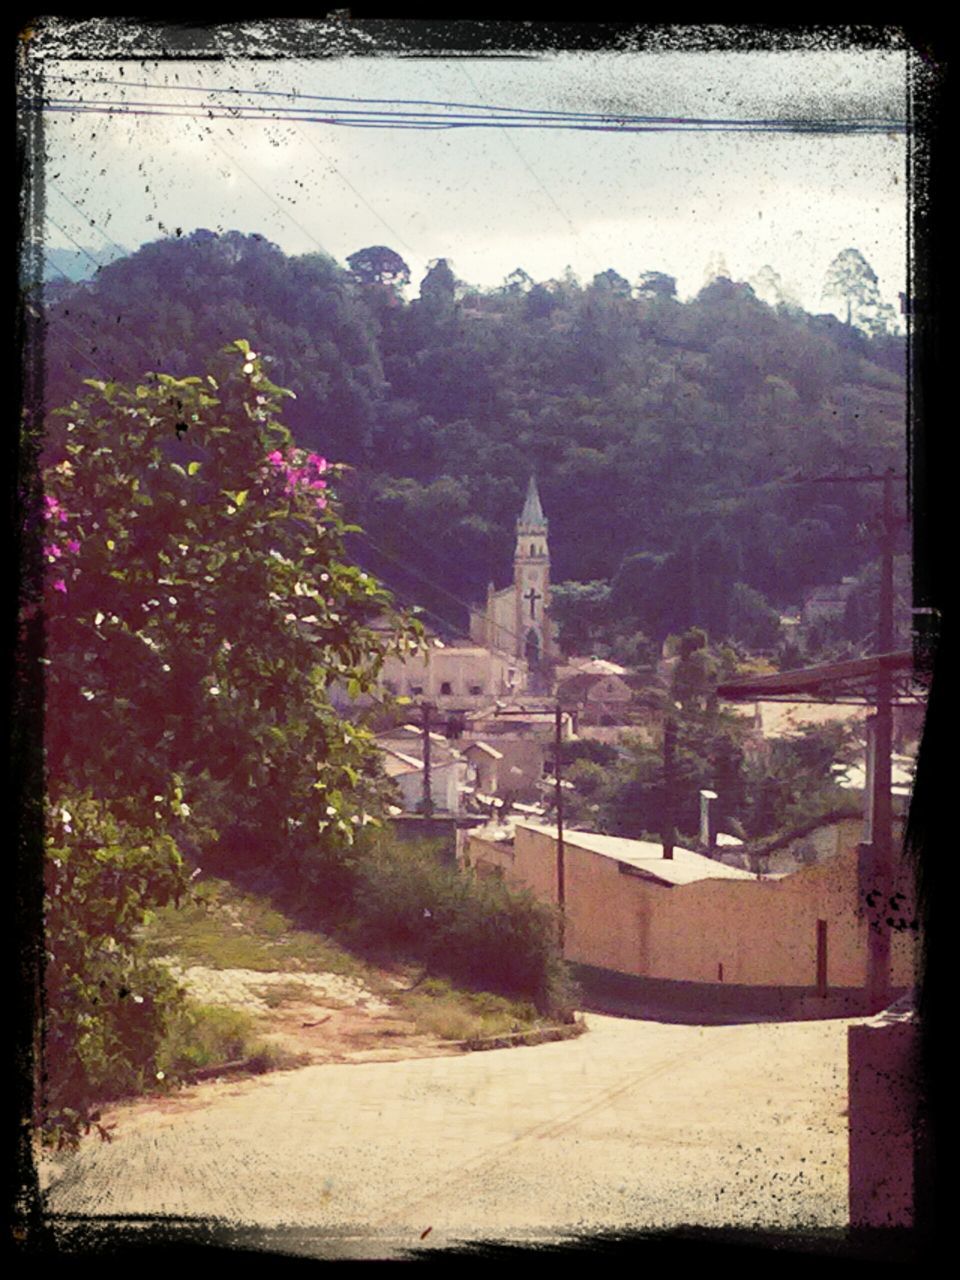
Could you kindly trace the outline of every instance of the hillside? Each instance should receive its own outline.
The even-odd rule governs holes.
[[[779,484],[797,474],[903,469],[905,446],[904,339],[868,336],[834,319],[760,301],[749,286],[717,278],[689,302],[678,302],[671,278],[648,271],[634,288],[615,273],[535,283],[518,270],[499,291],[468,291],[442,260],[430,270],[410,303],[358,253],[350,272],[320,253],[291,258],[260,237],[198,231],[183,239],[158,241],[104,267],[93,282],[61,288],[48,310],[48,405],[69,404],[82,377],[140,378],[151,368],[182,376],[204,369],[212,353],[241,335],[269,359],[272,379],[297,394],[286,416],[298,441],[354,468],[340,487],[350,514],[366,530],[351,552],[408,603],[423,604],[433,620],[463,630],[466,603],[481,598],[490,579],[501,585],[511,560],[515,520],[530,471],[536,471],[550,527],[552,580],[613,583],[615,613],[654,636],[699,623],[716,636],[736,631],[738,614],[730,605],[735,582],[759,595],[753,607],[796,605],[806,588],[862,571],[876,553],[867,528],[877,496],[871,488]]]

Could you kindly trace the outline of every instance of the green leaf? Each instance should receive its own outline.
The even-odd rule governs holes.
[[[201,462],[197,461],[192,461],[188,464],[187,473],[190,476],[194,476],[201,468]]]

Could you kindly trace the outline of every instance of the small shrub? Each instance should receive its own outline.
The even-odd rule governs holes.
[[[264,1047],[256,1035],[257,1023],[253,1016],[243,1011],[215,1005],[205,1005],[187,1001],[168,1019],[163,1042],[157,1057],[158,1067],[167,1078],[176,1078],[195,1069],[249,1058]]]

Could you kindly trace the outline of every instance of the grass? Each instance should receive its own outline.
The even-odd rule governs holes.
[[[157,1058],[157,1065],[163,1077],[176,1079],[199,1069],[242,1061],[249,1063],[251,1070],[262,1071],[291,1065],[291,1055],[259,1038],[257,1020],[246,1012],[220,1006],[206,1005],[187,1000],[168,1021],[165,1036]]]
[[[297,975],[312,972],[328,972],[360,978],[368,988],[389,1001],[417,1032],[444,1040],[469,1040],[530,1030],[549,1025],[531,1004],[487,992],[460,989],[444,979],[429,976],[408,990],[395,990],[377,969],[321,933],[298,928],[265,899],[241,891],[223,879],[200,880],[188,901],[178,908],[171,906],[154,912],[143,929],[143,943],[150,956],[173,956],[184,968],[193,965],[222,969],[235,968],[290,975],[286,982],[265,984],[258,993],[271,1010],[302,1000],[332,1008],[344,1007],[342,1000],[317,996]],[[170,1075],[221,1063],[279,1054],[279,1050],[257,1039],[258,1019],[249,1013],[217,1006],[204,1006],[188,1001],[184,1013],[171,1021],[160,1068]]]
[[[440,979],[428,979],[413,990],[397,995],[395,1003],[415,1024],[419,1032],[448,1040],[467,1040],[528,1030],[545,1025],[531,1004],[510,1000],[490,993],[463,991]]]
[[[369,967],[321,934],[296,928],[289,919],[263,899],[239,891],[225,881],[212,879],[200,882],[188,902],[178,908],[170,906],[155,911],[143,929],[143,942],[150,956],[173,955],[185,966],[193,964],[219,969],[241,968],[264,972],[330,972],[369,979]]]

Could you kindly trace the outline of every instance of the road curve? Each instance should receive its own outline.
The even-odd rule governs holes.
[[[293,1251],[329,1256],[382,1257],[406,1247],[449,1244],[458,1239],[551,1239],[573,1232],[697,1225],[776,1228],[843,1227],[847,1221],[846,1020],[696,1027],[587,1015],[589,1033],[576,1039],[532,1047],[387,1063],[318,1065],[241,1082],[197,1086],[164,1105],[140,1102],[117,1110],[113,1142],[85,1139],[78,1152],[42,1169],[48,1218],[54,1225],[76,1214],[103,1224],[124,1215],[172,1216],[268,1229],[290,1228]]]

